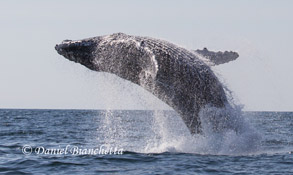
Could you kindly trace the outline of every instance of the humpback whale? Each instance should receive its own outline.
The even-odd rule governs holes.
[[[61,44],[57,44],[55,48],[59,54],[71,61],[79,63],[92,70],[100,72],[107,72],[116,75],[121,78],[132,82],[142,87],[157,97],[175,110],[182,118],[187,127],[192,134],[201,133],[201,122],[199,116],[199,111],[207,106],[219,108],[224,108],[228,101],[222,85],[209,66],[225,63],[236,59],[239,55],[235,52],[212,52],[207,49],[190,51],[169,42],[163,40],[139,36],[133,36],[122,33],[113,33],[115,34],[94,37],[81,40],[64,40]]]

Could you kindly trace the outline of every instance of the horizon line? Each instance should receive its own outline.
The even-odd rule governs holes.
[[[175,111],[172,109],[173,110],[165,109],[98,109],[100,108],[95,109],[85,108],[86,109],[74,108],[1,108],[0,106],[0,110],[93,110],[99,111],[97,110],[110,110],[115,111],[113,110],[122,111],[132,111],[130,110],[137,111],[153,111],[157,110],[162,111]],[[293,112],[293,111],[277,111],[263,110],[265,111],[257,110],[243,110],[243,112]]]

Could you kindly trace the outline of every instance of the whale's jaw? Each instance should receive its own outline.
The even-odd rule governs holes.
[[[61,55],[68,59],[68,60],[73,61],[77,63],[79,63],[89,68],[90,69],[94,70],[94,65],[93,67],[92,61],[94,58],[94,51],[96,50],[97,44],[96,40],[94,39],[87,39],[85,40],[74,40],[76,41],[70,40],[64,40],[61,44],[57,44],[55,47],[56,51]]]

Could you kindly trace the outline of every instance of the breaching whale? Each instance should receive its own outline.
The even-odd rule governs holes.
[[[209,66],[224,63],[236,59],[239,55],[235,52],[211,52],[206,49],[190,51],[166,41],[149,37],[133,36],[122,33],[116,33],[114,34],[101,36],[80,40],[64,40],[61,44],[57,44],[55,48],[59,54],[70,60],[81,64],[94,71],[111,73],[140,86],[150,92],[174,109],[182,118],[184,122],[192,134],[200,133],[201,129],[201,123],[199,117],[199,111],[207,106],[219,108],[223,108],[228,102],[222,85]]]

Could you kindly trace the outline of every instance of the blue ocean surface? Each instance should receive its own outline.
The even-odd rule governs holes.
[[[174,111],[138,111],[116,110],[112,111],[92,110],[40,110],[0,109],[0,174],[95,174],[99,173],[110,174],[293,174],[293,112],[242,112],[246,125],[238,125],[244,130],[241,134],[228,129],[223,133],[215,133],[206,131],[204,135],[191,135],[179,116]]]

